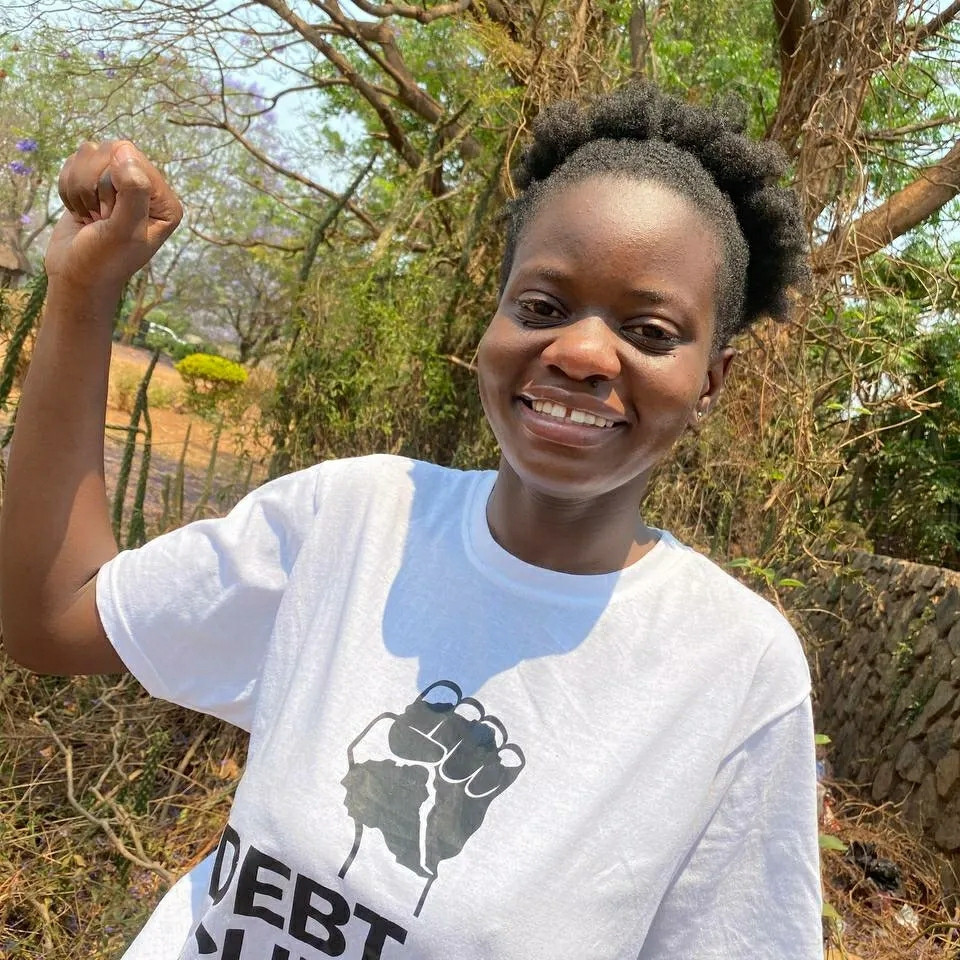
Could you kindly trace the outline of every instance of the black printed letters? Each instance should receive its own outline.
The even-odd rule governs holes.
[[[349,943],[364,935],[363,960],[381,960],[387,940],[403,945],[408,934],[405,929],[359,902],[353,908],[340,893],[303,874],[293,875],[289,866],[251,845],[241,857],[242,843],[236,829],[227,825],[216,855],[208,890],[213,906],[220,904],[232,892],[232,912],[235,917],[254,918],[287,933],[291,939],[327,956],[338,957],[345,953]],[[201,923],[195,933],[199,953],[222,960],[255,960],[244,952],[245,928],[232,926],[217,938]],[[295,960],[294,946],[284,937],[285,943],[275,943],[271,954],[264,954],[261,946],[257,946],[258,958],[269,955],[272,960]]]

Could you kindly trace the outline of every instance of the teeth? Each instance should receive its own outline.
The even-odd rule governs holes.
[[[614,426],[614,421],[595,415],[589,412],[573,408],[569,409],[559,404],[546,400],[533,400],[532,405],[534,410],[539,413],[559,419],[567,419],[575,423],[605,428]]]

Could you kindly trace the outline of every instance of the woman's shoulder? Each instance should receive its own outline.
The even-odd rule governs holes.
[[[475,471],[466,471],[401,456],[380,453],[360,456],[328,459],[300,469],[289,472],[273,480],[271,484],[290,486],[330,485],[348,483],[354,489],[413,482],[432,482],[436,484],[453,484],[477,475]]]
[[[805,652],[797,633],[786,612],[742,582],[716,561],[670,537],[671,545],[678,550],[682,573],[674,572],[674,576],[682,581],[688,604],[688,615],[706,625],[742,649],[747,648],[755,661],[764,663],[774,673],[789,677],[804,687],[809,686],[809,672]]]
[[[697,638],[698,656],[712,664],[713,677],[742,693],[738,728],[740,740],[801,704],[810,694],[811,683],[809,663],[801,640],[785,612],[736,578],[714,560],[670,538],[680,553],[680,565],[672,570],[674,581],[682,584],[683,618],[688,630]]]
[[[456,505],[465,503],[475,486],[485,474],[479,471],[466,471],[405,457],[387,454],[370,455],[326,460],[273,481],[260,490],[269,495],[274,488],[274,496],[299,500],[302,508],[316,515],[325,509],[355,511],[373,509],[377,513],[413,509],[422,510],[429,504],[433,510],[448,511]]]
[[[664,536],[678,555],[678,559],[684,570],[685,581],[698,600],[709,602],[712,607],[721,606],[739,611],[742,623],[756,624],[768,629],[775,629],[793,633],[793,628],[785,616],[774,604],[737,578],[731,571],[733,567],[725,568],[721,562],[710,557],[665,532]]]

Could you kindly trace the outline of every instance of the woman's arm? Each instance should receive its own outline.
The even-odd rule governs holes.
[[[117,553],[108,513],[103,464],[103,439],[113,316],[126,280],[144,266],[179,223],[183,208],[160,174],[132,144],[123,141],[84,145],[66,163],[60,178],[60,194],[67,210],[55,228],[45,259],[49,282],[45,312],[22,395],[10,455],[0,526],[0,621],[7,652],[18,662],[39,672],[67,674],[106,673],[125,669],[105,636],[96,608],[95,581],[98,569]]]

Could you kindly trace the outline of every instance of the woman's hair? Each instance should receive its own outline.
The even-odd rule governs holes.
[[[718,275],[716,345],[722,346],[761,317],[785,320],[789,309],[787,289],[805,284],[809,276],[806,235],[795,192],[777,185],[787,166],[783,153],[774,143],[752,140],[743,134],[745,122],[727,112],[696,106],[667,95],[650,82],[636,81],[585,106],[568,100],[544,109],[533,124],[533,140],[513,178],[520,192],[507,208],[507,235],[501,270],[501,292],[507,281],[520,235],[538,208],[557,188],[600,175],[659,182],[692,201],[714,224],[722,245],[723,261]]]

